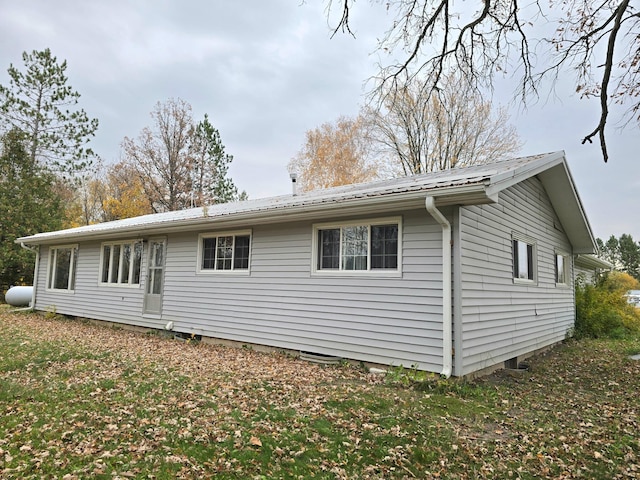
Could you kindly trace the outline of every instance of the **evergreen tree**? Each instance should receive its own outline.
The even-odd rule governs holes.
[[[11,285],[29,283],[33,282],[34,254],[14,242],[17,238],[41,232],[59,229],[63,223],[64,211],[61,201],[55,190],[56,177],[48,172],[30,157],[25,147],[25,136],[16,129],[11,129],[2,138],[2,147],[0,158],[0,291],[4,291]]]
[[[195,199],[198,205],[224,203],[236,200],[238,196],[238,191],[232,180],[228,175],[229,166],[233,159],[232,155],[225,153],[225,148],[222,143],[219,131],[209,122],[208,116],[206,113],[203,120],[197,124],[193,133],[190,147],[193,164],[192,172],[193,178],[193,185],[192,189],[197,198]]]
[[[605,242],[598,238],[596,241],[599,251],[600,257],[608,261],[613,264],[615,269],[627,273],[640,281],[640,242],[635,242],[630,234],[622,234],[618,239],[613,235]]]
[[[24,73],[11,65],[8,70],[10,79],[8,87],[0,85],[0,118],[8,129],[15,128],[23,133],[26,143],[27,153],[32,162],[36,160],[65,175],[72,175],[90,165],[95,154],[85,146],[98,128],[98,119],[89,119],[84,110],[75,108],[81,95],[67,84],[66,70],[67,62],[58,63],[56,57],[52,56],[49,48],[43,51],[23,52],[23,58],[25,69]]]
[[[631,235],[627,234],[622,234],[618,241],[619,249],[619,258],[622,265],[622,270],[640,281],[640,245],[634,241]]]

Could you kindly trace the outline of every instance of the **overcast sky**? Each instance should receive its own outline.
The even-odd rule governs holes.
[[[123,137],[137,137],[143,127],[152,125],[150,114],[156,103],[179,97],[192,105],[196,121],[206,113],[219,132],[227,151],[235,157],[229,173],[238,187],[254,198],[290,193],[287,164],[303,144],[305,132],[342,115],[355,115],[365,100],[366,80],[374,74],[381,59],[375,48],[391,19],[381,6],[357,1],[351,17],[356,37],[339,34],[332,38],[325,11],[326,0],[252,0],[239,2],[195,0],[83,1],[59,0],[0,0],[0,84],[8,85],[8,64],[22,68],[22,52],[49,48],[59,61],[67,59],[69,84],[81,94],[81,106],[101,123],[92,147],[108,163],[118,161]],[[580,101],[569,89],[557,92],[560,99],[541,101],[524,112],[513,106],[511,119],[524,142],[522,155],[564,150],[595,236],[605,239],[614,234],[630,233],[640,241],[640,137],[637,126],[619,132],[613,122],[607,131],[611,159],[604,165],[598,145],[582,146],[579,141],[594,128],[599,113],[597,102]],[[499,90],[498,98],[506,102],[510,95]]]

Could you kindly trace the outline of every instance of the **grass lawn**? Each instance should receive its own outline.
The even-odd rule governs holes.
[[[3,306],[0,310],[0,478],[34,478],[235,478],[250,479],[299,478],[356,479],[363,478],[532,479],[536,478],[591,479],[640,478],[640,438],[638,420],[640,412],[640,361],[629,360],[628,354],[640,353],[640,339],[585,341],[571,341],[548,354],[531,360],[531,371],[514,376],[500,373],[473,382],[443,381],[431,376],[403,374],[397,369],[386,375],[372,375],[352,366],[322,367],[282,355],[171,340],[155,335],[137,334],[78,321],[30,314],[12,314]]]

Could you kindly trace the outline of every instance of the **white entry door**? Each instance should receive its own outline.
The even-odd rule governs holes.
[[[161,314],[162,304],[163,280],[165,261],[166,241],[162,239],[160,240],[151,240],[149,243],[149,261],[148,263],[146,289],[144,303],[144,313]]]

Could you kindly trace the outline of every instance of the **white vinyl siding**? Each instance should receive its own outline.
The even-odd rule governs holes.
[[[597,277],[597,273],[595,269],[584,267],[580,267],[576,264],[574,269],[576,281],[580,281],[584,284],[588,284],[595,285]]]
[[[87,242],[79,245],[77,252],[75,274],[75,286],[73,295],[59,295],[57,290],[46,290],[47,268],[47,262],[41,261],[36,292],[36,310],[52,310],[62,314],[80,317],[124,323],[152,328],[162,328],[163,323],[147,321],[142,318],[142,305],[144,292],[144,288],[105,288],[101,285],[99,276],[102,246],[102,242]],[[142,272],[146,267],[146,259],[144,254]],[[142,274],[141,285],[145,284],[145,276]],[[40,252],[48,250],[44,245]]]
[[[556,288],[555,256],[557,251],[570,252],[571,247],[542,185],[538,178],[531,178],[500,193],[498,204],[461,207],[459,222],[460,287],[457,325],[460,330],[455,336],[460,343],[456,346],[455,375],[462,375],[497,364],[562,340],[573,325],[575,308],[572,288]],[[514,232],[520,232],[520,239],[535,243],[535,281],[514,281],[513,246]],[[572,257],[566,257],[566,271],[569,279],[572,274]]]
[[[198,334],[215,338],[339,356],[367,362],[409,366],[416,364],[419,369],[438,372],[442,369],[442,276],[441,229],[423,209],[402,212],[402,275],[329,276],[313,275],[311,269],[314,221],[257,226],[251,230],[251,270],[249,275],[202,275],[198,273],[198,232],[168,234],[163,294],[162,315],[156,319],[142,316],[144,291],[146,287],[147,243],[143,257],[142,289],[99,288],[98,275],[101,243],[83,243],[78,261],[78,274],[74,301],[64,301],[46,292],[38,291],[37,309],[45,309],[54,305],[59,313],[161,329],[172,320],[175,331]],[[362,217],[350,223],[362,222]]]
[[[311,270],[314,229],[310,221],[252,228],[251,276],[199,276],[195,279],[194,237],[188,234],[169,236],[163,308],[163,318],[174,322],[175,328],[211,337],[345,357],[370,362],[409,366],[416,363],[423,370],[440,371],[442,350],[441,230],[423,210],[406,214],[403,221],[403,276],[389,277],[372,273],[366,276],[314,275]]]

